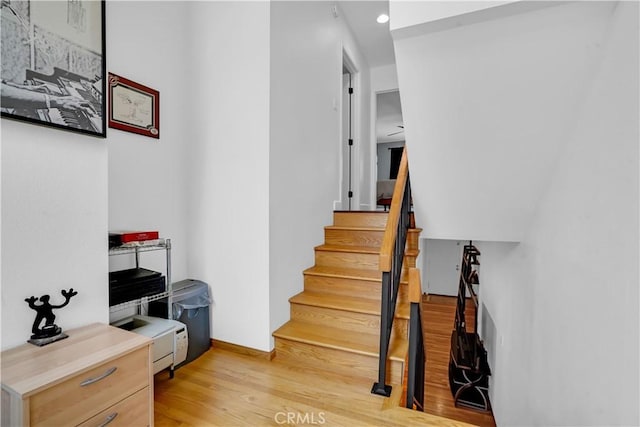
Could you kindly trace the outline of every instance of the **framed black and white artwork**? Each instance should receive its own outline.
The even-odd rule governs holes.
[[[0,110],[2,117],[58,128],[100,137],[106,137],[105,20],[105,0],[2,0],[0,9],[1,27],[1,48],[0,75],[2,83],[0,91]]]

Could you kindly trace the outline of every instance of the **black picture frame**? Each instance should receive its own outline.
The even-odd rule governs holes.
[[[1,28],[1,45],[0,76],[2,83],[0,90],[0,112],[2,117],[104,138],[107,126],[106,90],[105,0],[3,0],[0,10]]]

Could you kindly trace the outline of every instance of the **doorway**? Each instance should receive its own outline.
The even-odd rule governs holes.
[[[376,199],[377,209],[387,209],[390,202],[403,148],[405,144],[404,127],[399,92],[398,89],[376,93],[376,121],[375,125],[376,135],[376,174],[375,180],[376,184]]]
[[[357,126],[355,122],[355,112],[357,91],[355,90],[358,76],[356,68],[346,52],[343,51],[342,84],[341,145],[342,170],[340,194],[341,194],[341,210],[350,210],[357,209],[359,196],[355,190],[354,181],[354,177],[357,176],[356,165],[358,164],[354,160],[357,156],[357,141],[356,132]]]

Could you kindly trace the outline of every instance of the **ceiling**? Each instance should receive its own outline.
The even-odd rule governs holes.
[[[381,13],[389,14],[389,0],[366,1],[354,0],[349,1],[339,0],[338,6],[344,19],[351,30],[362,53],[371,67],[395,64],[395,57],[393,44],[389,29],[389,23],[383,24],[376,23],[376,19]],[[378,143],[385,142],[404,141],[403,124],[399,93],[395,92],[378,93],[377,99],[376,135]]]
[[[370,67],[374,67],[391,64],[395,63],[395,58],[393,45],[389,30],[389,23],[382,24],[376,23],[376,19],[381,13],[389,14],[389,0],[362,1],[358,0],[345,1],[347,0],[341,0],[337,2],[344,18],[351,30]]]

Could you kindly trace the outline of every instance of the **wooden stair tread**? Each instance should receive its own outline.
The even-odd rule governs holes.
[[[368,226],[346,225],[330,225],[325,227],[325,229],[332,230],[341,230],[364,231],[380,231],[384,232],[386,227],[374,226]],[[420,233],[424,230],[421,228],[409,228],[407,232],[414,233]]]
[[[290,298],[288,302],[292,303],[333,309],[375,315],[379,315],[381,309],[379,300],[365,298],[304,291]],[[395,317],[402,319],[409,319],[410,311],[410,305],[407,303],[399,303],[396,308]]]
[[[379,355],[379,339],[378,335],[369,334],[349,331],[333,327],[325,327],[294,320],[290,320],[273,333],[274,337],[298,342],[360,354],[377,358]],[[404,363],[408,347],[408,341],[403,338],[391,339],[388,356],[391,360],[395,360]]]
[[[325,229],[330,230],[335,230],[358,231],[373,231],[378,232],[378,231],[382,232],[386,231],[384,227],[369,226],[348,226],[328,225],[330,226],[325,226]]]
[[[303,271],[303,274],[308,275],[331,277],[344,278],[371,281],[381,281],[381,272],[376,270],[366,269],[349,268],[330,266],[316,265]]]
[[[349,253],[379,254],[381,248],[377,247],[364,246],[346,245],[324,244],[315,247],[316,252],[317,251],[342,252]]]

